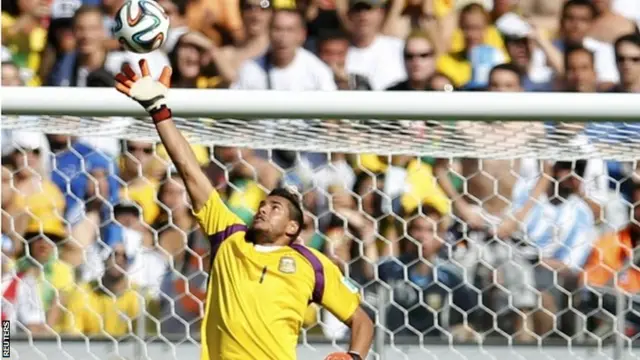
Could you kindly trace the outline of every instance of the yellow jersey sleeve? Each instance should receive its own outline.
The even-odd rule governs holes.
[[[333,262],[324,255],[317,251],[295,243],[292,247],[308,260],[313,268],[315,276],[315,283],[312,296],[312,301],[323,306],[341,321],[345,323],[355,312],[360,304],[359,289],[347,279]]]
[[[227,237],[238,230],[232,231],[232,228],[244,228],[246,231],[246,226],[239,217],[232,212],[224,203],[220,197],[217,191],[213,191],[208,200],[200,210],[194,213],[200,224],[204,232],[209,236],[214,236],[214,235]],[[226,236],[223,235],[228,232]]]

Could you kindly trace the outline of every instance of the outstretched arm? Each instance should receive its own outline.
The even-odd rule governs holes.
[[[165,67],[158,81],[154,80],[151,76],[147,62],[143,59],[139,62],[142,77],[138,76],[129,65],[125,65],[123,72],[116,75],[116,89],[140,103],[151,116],[154,122],[160,138],[185,185],[192,202],[195,211],[199,210],[205,205],[211,194],[215,190],[197,162],[196,157],[187,140],[178,129],[172,119],[171,110],[167,107],[165,97],[170,85],[171,68]]]

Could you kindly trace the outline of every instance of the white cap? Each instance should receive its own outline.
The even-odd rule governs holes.
[[[11,52],[7,47],[3,46],[2,46],[0,51],[1,57],[1,61],[3,62],[7,62],[12,60],[12,56]]]
[[[45,139],[43,134],[37,132],[23,131],[17,131],[12,133],[12,143],[14,150],[18,148],[28,150],[33,150],[42,148],[44,144]]]
[[[528,37],[532,30],[531,26],[518,15],[514,13],[506,13],[499,18],[495,23],[496,27],[504,36],[516,38],[524,38]]]

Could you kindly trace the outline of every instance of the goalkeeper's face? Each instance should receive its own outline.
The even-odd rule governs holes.
[[[296,221],[292,219],[291,212],[288,199],[278,196],[268,196],[265,200],[261,202],[260,206],[251,226],[251,230],[255,233],[257,243],[277,244],[284,245],[290,243],[290,239],[296,235],[300,226]]]

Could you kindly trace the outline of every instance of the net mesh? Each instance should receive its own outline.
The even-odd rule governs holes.
[[[638,358],[629,344],[639,339],[640,319],[640,252],[617,246],[623,228],[636,223],[632,205],[640,199],[634,191],[639,124],[522,122],[176,119],[179,128],[195,146],[199,162],[232,211],[249,223],[260,201],[271,188],[283,184],[294,186],[304,195],[305,223],[301,241],[333,257],[362,293],[363,305],[377,326],[372,359],[452,359],[521,357],[576,358]],[[198,358],[201,322],[208,274],[208,243],[184,211],[189,208],[180,178],[167,176],[172,168],[150,122],[145,119],[3,116],[1,127],[12,135],[3,143],[3,318],[12,320],[12,359],[161,359]],[[348,329],[326,311],[313,305],[307,312],[298,352],[301,359],[321,359],[332,350],[347,349]],[[108,276],[114,268],[123,270],[135,286],[116,289]],[[43,133],[79,136],[66,140],[67,150],[58,150],[53,138],[34,140]],[[116,151],[90,146],[89,136],[116,143]],[[617,260],[608,263],[605,242],[620,249]],[[526,217],[512,220],[531,198],[535,200]],[[541,178],[548,180],[540,197],[532,195]],[[587,268],[598,272],[591,283],[582,280]],[[612,352],[615,340],[625,344],[619,353]],[[539,159],[554,160],[550,171]],[[510,232],[502,226],[511,220],[516,224]],[[446,183],[459,195],[447,196]],[[21,291],[9,291],[15,281]],[[468,348],[458,343],[481,344]]]
[[[295,120],[291,119],[263,120],[189,118],[175,118],[176,124],[192,143],[269,149],[278,148],[299,151],[322,151],[360,153],[423,155],[442,157],[509,158],[535,157],[556,160],[594,157],[627,161],[635,159],[635,154],[640,148],[640,125],[633,123],[600,122],[594,123],[560,122],[481,122],[477,121],[349,120]],[[7,129],[41,129],[45,126],[51,133],[72,133],[77,135],[114,137],[126,139],[158,140],[153,124],[149,119],[119,118],[28,116],[3,116],[3,127]],[[574,134],[586,131],[589,138],[589,147],[578,146],[573,142]]]

